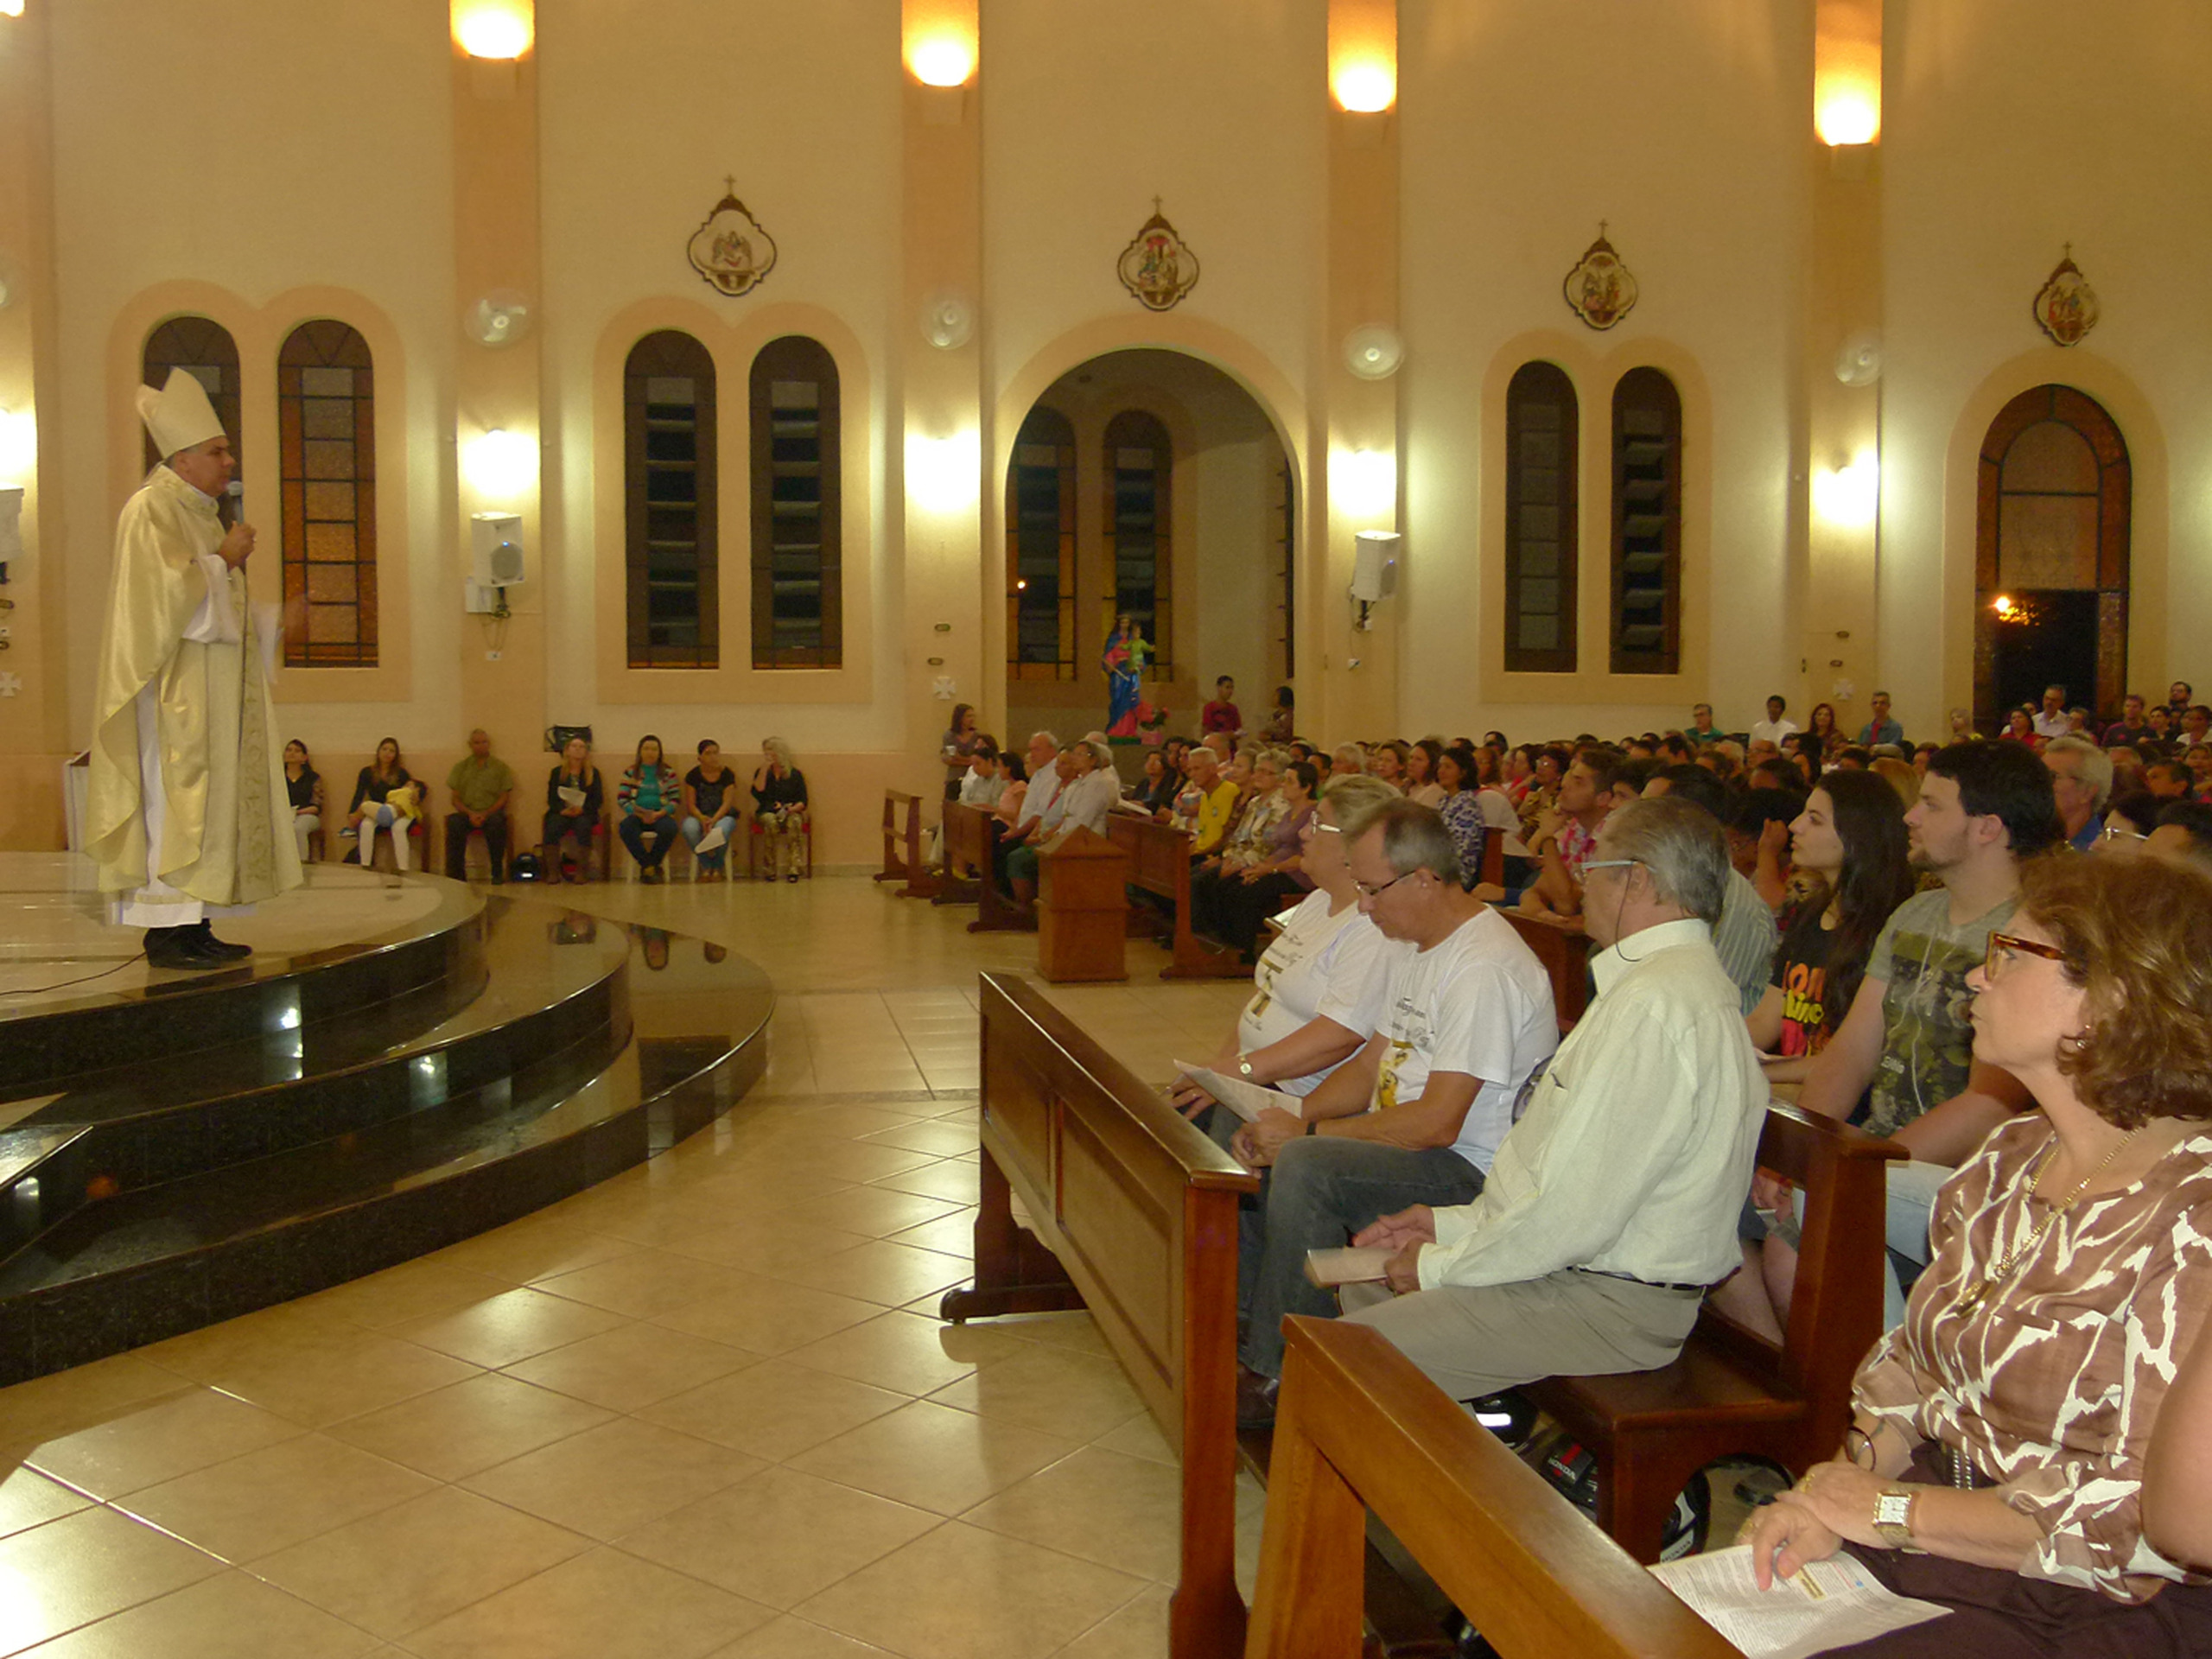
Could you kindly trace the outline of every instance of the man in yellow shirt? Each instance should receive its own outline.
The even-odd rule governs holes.
[[[1224,776],[1217,758],[1209,747],[1192,748],[1188,757],[1192,779],[1201,798],[1196,818],[1186,826],[1193,834],[1192,854],[1194,859],[1210,856],[1220,850],[1232,822],[1238,797],[1237,786]]]

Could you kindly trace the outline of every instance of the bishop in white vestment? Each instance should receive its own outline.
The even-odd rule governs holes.
[[[115,923],[147,929],[147,957],[156,967],[212,968],[251,954],[249,948],[214,939],[209,918],[240,913],[302,881],[263,659],[243,570],[255,533],[243,524],[225,533],[217,505],[238,464],[200,383],[180,368],[162,390],[139,388],[138,410],[164,459],[122,509],[110,607],[99,666],[86,842]]]

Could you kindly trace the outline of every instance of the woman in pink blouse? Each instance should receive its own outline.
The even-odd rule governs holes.
[[[2212,1653],[2212,1581],[2159,1554],[2142,1530],[2143,1462],[2169,1382],[2212,1303],[2212,878],[2150,859],[2056,856],[2024,866],[2021,905],[2006,931],[1991,935],[1986,965],[1971,976],[1975,1058],[2010,1070],[2033,1094],[2037,1108],[1999,1128],[1940,1191],[1931,1221],[1932,1263],[1913,1288],[1904,1323],[1878,1341],[1859,1370],[1844,1449],[1755,1517],[1749,1532],[1758,1572],[1787,1576],[1846,1545],[1893,1590],[1952,1608],[1951,1615],[1836,1652],[1886,1659],[2074,1654],[2158,1658]]]

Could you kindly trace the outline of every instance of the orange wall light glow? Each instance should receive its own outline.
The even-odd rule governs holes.
[[[529,51],[534,41],[534,9],[528,0],[454,0],[452,13],[454,39],[471,58],[486,60],[514,60]]]
[[[904,0],[902,26],[902,53],[908,72],[923,85],[947,88],[966,86],[976,71],[979,54],[979,22],[976,0]]]
[[[1881,124],[1883,16],[1881,0],[1815,0],[1814,123],[1820,141],[1832,147],[1872,144],[1878,139]]]
[[[1395,0],[1329,0],[1327,43],[1328,75],[1332,96],[1341,109],[1355,113],[1378,113],[1392,108],[1397,94],[1397,24]]]

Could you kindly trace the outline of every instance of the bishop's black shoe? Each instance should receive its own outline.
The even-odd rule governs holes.
[[[213,938],[211,923],[204,920],[183,931],[191,938],[192,948],[207,960],[218,963],[238,961],[251,957],[253,953],[251,947],[240,944],[221,941]]]
[[[189,971],[200,971],[227,965],[226,960],[212,957],[198,950],[193,929],[187,927],[146,929],[144,945],[145,955],[150,966],[161,969]]]

